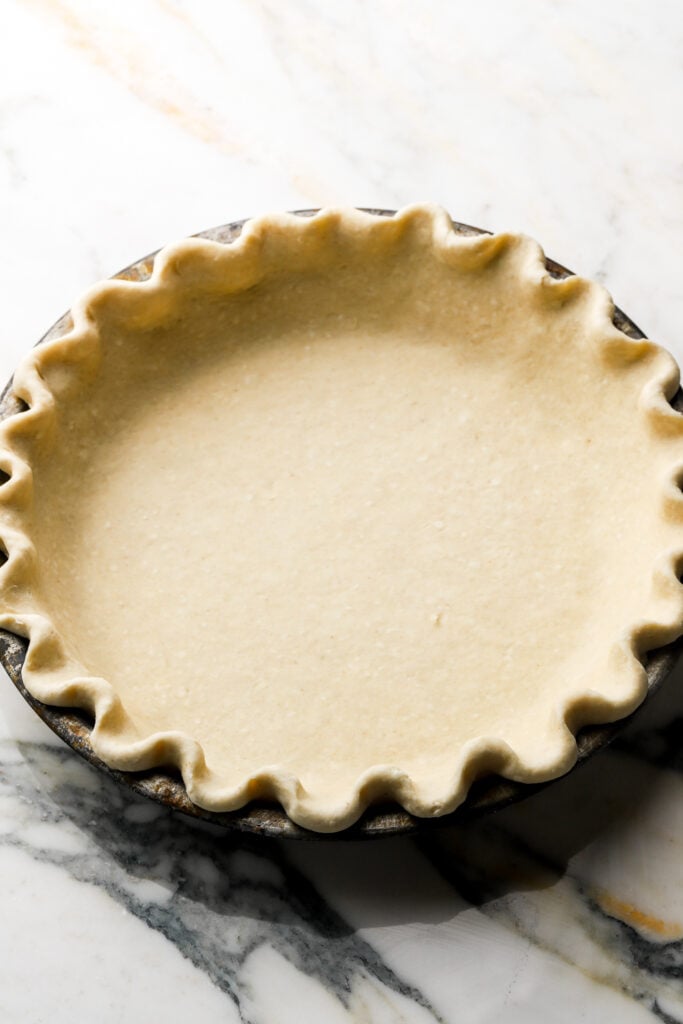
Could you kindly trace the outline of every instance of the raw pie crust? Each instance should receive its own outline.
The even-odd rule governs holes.
[[[683,544],[680,490],[683,420],[668,403],[679,382],[673,358],[649,341],[632,341],[611,325],[612,303],[603,288],[579,278],[551,279],[538,244],[516,235],[462,237],[440,208],[418,205],[387,219],[349,210],[253,219],[232,245],[190,239],[162,250],[146,283],[111,280],[91,288],[73,309],[73,330],[31,352],[14,376],[14,393],[30,406],[0,427],[1,465],[10,478],[0,489],[0,531],[9,559],[1,570],[0,625],[31,639],[23,675],[28,690],[43,702],[88,708],[96,717],[92,746],[107,764],[126,771],[177,764],[192,801],[209,810],[232,810],[255,798],[276,798],[295,822],[323,832],[348,827],[371,801],[392,797],[417,816],[443,815],[461,803],[473,778],[489,771],[529,783],[561,775],[576,759],[573,732],[583,723],[612,721],[634,710],[647,690],[640,655],[681,633],[683,598],[677,576]]]

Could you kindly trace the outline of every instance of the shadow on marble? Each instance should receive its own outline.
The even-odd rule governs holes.
[[[316,900],[304,875],[314,877],[332,903],[352,903],[357,915],[356,926],[449,919],[456,908],[435,882],[427,860],[464,904],[480,904],[509,892],[546,887],[562,876],[569,860],[599,836],[649,801],[661,769],[683,770],[683,749],[679,742],[683,717],[683,672],[679,669],[611,748],[599,754],[575,772],[527,800],[478,823],[429,831],[417,839],[403,838],[366,842],[284,842],[233,836],[140,799],[87,766],[66,749],[29,743],[17,745],[34,778],[36,799],[50,804],[51,814],[67,818],[102,855],[122,868],[222,914],[245,913],[274,922],[282,917],[282,900],[290,904],[305,892],[296,917],[317,930],[320,908],[308,914],[302,909]],[[244,905],[235,881],[236,866],[248,863],[254,876],[280,879],[276,888],[255,887],[262,897]]]
[[[606,750],[600,752],[576,770],[535,795],[469,827],[445,829],[432,836],[427,834],[418,841],[421,851],[469,902],[479,905],[510,892],[539,888],[554,884],[566,871],[569,861],[596,840],[635,818],[647,803],[653,799],[666,771],[683,772],[683,660],[658,693]]]
[[[634,817],[652,799],[660,780],[683,768],[683,753],[679,740],[683,718],[683,673],[678,672],[613,746],[558,783],[491,818],[469,826],[432,830],[421,837],[369,842],[283,842],[231,836],[213,826],[180,816],[138,797],[85,764],[67,748],[46,743],[4,741],[0,778],[4,817],[13,823],[0,839],[40,863],[61,869],[75,880],[100,889],[130,913],[168,939],[230,998],[248,1021],[249,971],[264,951],[315,979],[347,1006],[359,979],[371,976],[393,992],[422,1006],[428,1018],[439,1019],[425,995],[393,970],[365,936],[384,926],[452,923],[464,910],[489,904],[507,922],[500,896],[550,887],[565,873],[569,861],[588,845]],[[653,950],[659,957],[679,954],[659,945]]]

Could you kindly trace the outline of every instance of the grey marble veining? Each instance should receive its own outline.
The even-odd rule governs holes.
[[[242,975],[245,962],[264,944],[322,985],[346,1008],[355,985],[365,979],[425,1010],[425,1019],[441,1020],[422,991],[403,981],[320,895],[304,874],[291,864],[284,849],[271,841],[234,839],[212,826],[199,825],[133,796],[107,779],[101,779],[69,751],[50,744],[20,743],[13,757],[6,741],[0,751],[0,799],[4,810],[15,804],[16,828],[0,837],[0,844],[15,848],[39,863],[51,864],[85,885],[96,886],[150,928],[158,931],[209,977],[238,1009],[240,1019],[251,1024],[260,1018],[249,1010],[250,994]],[[32,829],[40,824],[39,841]],[[72,840],[65,850],[64,834]]]

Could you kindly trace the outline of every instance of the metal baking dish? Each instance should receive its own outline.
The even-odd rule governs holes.
[[[128,773],[111,769],[97,757],[90,742],[92,719],[82,710],[47,706],[31,696],[23,685],[22,670],[27,648],[25,639],[0,628],[0,662],[24,699],[42,720],[75,751],[96,768],[135,792],[182,813],[211,822],[235,833],[246,833],[263,837],[325,840],[377,838],[400,835],[475,819],[529,796],[553,783],[530,784],[516,783],[494,776],[475,781],[465,802],[452,814],[440,818],[424,819],[414,817],[397,805],[382,805],[369,808],[357,823],[340,833],[324,834],[306,830],[292,822],[278,805],[255,802],[236,812],[218,813],[203,810],[190,801],[178,772],[173,769]],[[683,650],[682,638],[674,643],[647,654],[644,660],[648,682],[647,702],[672,670]],[[614,723],[584,728],[577,735],[578,758],[576,768],[594,753],[604,748],[634,715]],[[246,221],[242,220],[203,231],[197,236],[228,244],[237,237]],[[134,262],[115,277],[139,282],[150,276],[155,253]],[[0,421],[21,410],[24,405],[13,396],[11,379],[0,398]],[[643,332],[620,309],[614,309],[614,324],[632,339],[644,338]],[[54,324],[38,344],[65,334],[72,325],[68,312]],[[570,276],[572,272],[548,258],[546,263],[549,273],[558,279]],[[454,221],[455,231],[467,235],[487,233],[481,229]],[[679,389],[671,404],[683,413],[683,392]],[[393,216],[394,210],[373,209],[366,211],[381,216]],[[312,216],[317,210],[295,211],[302,216]]]

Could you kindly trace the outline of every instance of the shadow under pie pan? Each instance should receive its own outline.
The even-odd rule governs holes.
[[[239,811],[217,813],[202,809],[190,800],[178,771],[157,769],[141,772],[125,772],[110,768],[95,754],[90,740],[92,721],[82,710],[48,706],[35,699],[26,689],[22,680],[22,670],[28,644],[25,639],[6,630],[0,630],[0,661],[22,696],[43,721],[74,750],[94,766],[137,794],[150,798],[167,807],[215,824],[229,831],[275,838],[319,839],[366,839],[413,833],[417,831],[471,820],[493,812],[528,796],[552,783],[518,783],[491,775],[474,782],[465,801],[452,813],[441,817],[417,818],[396,805],[385,804],[370,806],[356,823],[340,832],[324,833],[310,831],[294,823],[279,805],[255,801]],[[683,649],[683,639],[649,652],[642,660],[646,669],[648,688],[647,701],[670,673]],[[577,766],[605,746],[634,716],[630,716],[613,723],[589,726],[578,731],[576,738],[578,752]],[[238,237],[246,221],[239,221],[202,232],[197,236],[228,245]],[[151,275],[154,257],[154,253],[129,266],[115,277],[125,280],[144,281]],[[16,413],[24,406],[13,394],[11,380],[0,399],[0,421]],[[645,338],[638,327],[619,309],[614,310],[613,322],[620,331],[635,340]],[[56,323],[39,343],[55,340],[68,332],[71,322],[68,313]],[[570,271],[551,260],[546,260],[546,268],[552,277],[560,279],[572,276]],[[454,222],[454,230],[461,235],[488,234],[480,229]],[[679,390],[670,402],[676,410],[683,411],[683,394]],[[392,216],[395,211],[373,209],[366,211],[379,216]],[[302,218],[314,215],[317,210],[296,211]],[[201,641],[190,636],[190,644]]]

